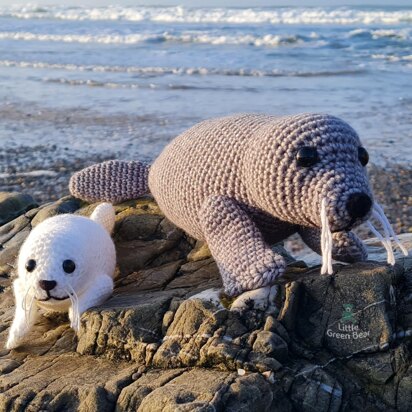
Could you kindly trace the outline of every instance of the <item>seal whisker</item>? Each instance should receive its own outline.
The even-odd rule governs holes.
[[[27,297],[29,292],[32,287],[30,284],[28,288],[27,288],[22,301],[22,308],[25,313],[27,310]]]
[[[29,306],[27,304],[27,300],[31,290],[33,289],[33,285],[29,285],[23,299],[22,304],[22,308],[24,312],[25,316],[25,322],[27,326],[29,322],[29,316],[31,308],[32,303],[34,299],[34,293],[31,300]]]
[[[29,320],[32,310],[33,305],[35,298],[34,293],[31,298],[28,310],[28,314],[26,310],[25,315],[26,326],[30,325],[29,324]],[[31,290],[31,287],[30,288]]]
[[[64,288],[65,291],[68,295],[71,302],[73,313],[73,319],[71,321],[71,325],[70,325],[73,329],[74,325],[75,314],[76,306],[75,299],[73,295],[68,291]]]
[[[72,297],[73,317],[73,322],[72,327],[77,330],[78,329],[80,324],[79,303],[78,297],[73,287],[68,283],[65,284],[68,288],[70,292],[68,293],[69,297]]]
[[[321,239],[322,263],[321,274],[333,274],[332,261],[332,250],[333,244],[332,235],[329,224],[327,216],[326,205],[326,200],[327,199],[323,198],[321,204],[321,222],[322,224]]]

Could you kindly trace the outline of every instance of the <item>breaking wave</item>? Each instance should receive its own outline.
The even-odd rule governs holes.
[[[291,35],[274,35],[270,34],[259,36],[249,34],[237,35],[213,35],[205,33],[184,33],[176,35],[166,32],[159,34],[143,34],[139,33],[131,34],[102,34],[98,35],[84,34],[42,34],[27,32],[0,32],[0,40],[46,41],[55,42],[78,43],[124,44],[136,44],[144,42],[166,42],[189,43],[199,43],[215,45],[249,45],[259,47],[276,47],[284,45],[290,45],[298,43],[302,43],[308,40],[301,36]]]
[[[316,71],[294,71],[272,70],[244,69],[230,69],[198,67],[156,67],[120,66],[92,65],[58,64],[43,62],[0,60],[0,67],[11,67],[41,69],[59,70],[85,72],[116,73],[131,73],[144,76],[151,76],[155,75],[159,76],[172,74],[175,75],[194,75],[205,76],[209,75],[232,76],[265,77],[309,77],[332,76],[341,76],[365,73],[366,70],[362,68],[356,69],[351,69]],[[85,79],[84,84],[95,85],[101,85]],[[111,87],[109,82],[106,87]],[[62,79],[58,82],[65,82]]]
[[[392,10],[377,9],[367,10],[344,8],[254,8],[194,8],[178,6],[174,7],[150,7],[136,6],[80,7],[56,6],[38,7],[29,5],[27,6],[6,6],[0,7],[0,17],[10,17],[22,19],[52,19],[84,21],[89,20],[108,20],[145,21],[169,23],[199,23],[232,24],[336,24],[340,25],[361,24],[395,24],[412,22],[412,9]]]
[[[372,30],[361,28],[363,29],[356,29],[349,32],[349,37],[355,38],[358,37],[363,37],[369,39],[375,40],[384,39],[401,40],[402,41],[411,39],[411,29],[378,29]]]

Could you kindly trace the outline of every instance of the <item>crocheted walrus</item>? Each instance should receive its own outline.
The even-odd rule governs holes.
[[[362,146],[357,134],[347,123],[333,116],[321,114],[302,114],[293,116],[279,117],[256,114],[243,114],[204,121],[187,130],[170,143],[150,167],[140,162],[109,161],[89,167],[73,175],[70,184],[71,193],[75,196],[90,201],[104,201],[118,202],[140,196],[150,191],[167,218],[195,238],[206,241],[219,267],[226,293],[234,297],[245,291],[272,285],[281,277],[285,269],[284,259],[269,247],[295,233],[299,233],[305,243],[315,251],[323,255],[322,273],[332,273],[332,258],[345,262],[363,261],[368,257],[362,241],[350,230],[374,214],[382,223],[386,238],[379,235],[387,249],[390,263],[394,261],[390,240],[391,235],[396,242],[396,236],[379,206],[374,203],[365,168],[368,161],[368,153]]]

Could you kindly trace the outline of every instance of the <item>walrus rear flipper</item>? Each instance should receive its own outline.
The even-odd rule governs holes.
[[[93,165],[75,173],[70,179],[69,188],[72,195],[76,197],[90,202],[103,201],[118,203],[127,200],[136,198],[149,192],[148,181],[149,165],[136,161],[123,161],[112,160]]]

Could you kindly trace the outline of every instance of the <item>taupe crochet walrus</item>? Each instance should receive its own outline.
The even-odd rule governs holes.
[[[118,202],[137,197],[150,191],[167,218],[195,238],[206,241],[219,267],[226,293],[234,297],[245,291],[273,285],[284,272],[286,264],[281,256],[273,252],[270,246],[298,232],[306,244],[315,251],[323,254],[322,273],[332,273],[332,258],[345,262],[363,261],[368,257],[362,241],[350,230],[374,214],[381,222],[386,236],[380,237],[388,251],[388,260],[393,263],[393,254],[389,237],[397,238],[379,206],[374,203],[365,168],[369,155],[362,146],[357,134],[347,123],[333,116],[321,114],[307,114],[279,117],[256,114],[243,114],[204,121],[187,130],[170,143],[150,167],[140,162],[109,161],[89,167],[73,175],[70,184],[71,193],[75,196],[92,202],[100,200]]]

